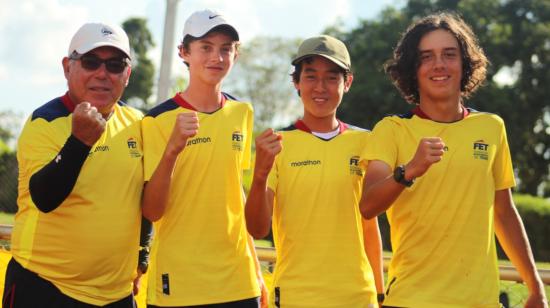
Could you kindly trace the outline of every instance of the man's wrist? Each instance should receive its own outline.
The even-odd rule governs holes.
[[[407,179],[406,174],[406,169],[405,165],[398,165],[394,170],[393,174],[393,178],[396,182],[405,186],[408,187],[412,186],[414,182],[414,178],[410,179]]]

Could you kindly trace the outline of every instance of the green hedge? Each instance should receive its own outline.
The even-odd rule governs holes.
[[[530,241],[535,260],[541,262],[550,262],[550,201],[545,199],[528,195],[514,194],[513,198],[517,208],[521,216]],[[387,220],[386,214],[384,214],[379,217],[380,228],[382,235],[383,244],[385,250],[391,250],[389,226]],[[499,258],[506,259],[505,255],[497,242],[497,247]]]
[[[535,260],[545,262],[550,262],[550,200],[528,195],[514,194],[514,201],[521,216],[527,233],[528,235]],[[499,250],[500,256],[504,256],[503,252]]]

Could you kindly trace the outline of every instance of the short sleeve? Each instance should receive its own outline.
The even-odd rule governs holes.
[[[247,110],[246,119],[246,133],[245,146],[242,159],[242,169],[245,170],[250,168],[251,162],[251,148],[253,136],[253,110],[251,105],[247,104],[248,108],[245,110]]]
[[[500,142],[497,149],[494,162],[492,169],[494,180],[496,190],[500,190],[510,188],[515,186],[515,181],[511,156],[508,143],[504,123],[501,119],[500,134]]]
[[[393,169],[396,165],[398,154],[398,148],[396,134],[396,130],[400,127],[387,117],[377,123],[370,136],[366,145],[361,154],[361,165],[367,165],[369,161],[378,160],[385,162]]]
[[[149,181],[157,167],[166,146],[168,137],[164,135],[159,125],[161,124],[157,117],[145,116],[142,121],[143,148],[144,158],[144,180]]]

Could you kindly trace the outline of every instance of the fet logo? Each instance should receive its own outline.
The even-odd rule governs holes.
[[[483,142],[485,141],[482,140],[478,140],[474,142],[473,149],[476,150],[487,151],[489,145]]]
[[[244,138],[242,133],[239,131],[234,131],[232,134],[232,149],[238,151],[243,151],[243,142]]]
[[[235,131],[234,133],[233,131],[232,137],[232,141],[236,141],[239,142],[243,141],[243,136],[239,131]]]
[[[363,176],[363,170],[359,167],[360,157],[356,155],[354,155],[349,159],[349,163],[350,173],[352,175]]]
[[[132,138],[130,138],[127,140],[127,144],[129,149],[133,149],[137,148],[137,142]]]

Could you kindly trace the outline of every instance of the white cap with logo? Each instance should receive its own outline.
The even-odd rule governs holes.
[[[225,26],[233,32],[234,39],[239,40],[239,35],[236,29],[227,19],[224,15],[219,12],[214,10],[207,9],[205,10],[197,11],[190,15],[186,21],[184,25],[183,34],[183,39],[187,35],[197,38],[203,37],[207,33],[214,28],[220,26]]]
[[[131,59],[129,40],[127,34],[121,27],[114,25],[110,25],[102,23],[87,23],[82,26],[79,29],[74,35],[70,43],[68,52],[69,56],[75,51],[80,54],[84,54],[98,47],[110,46],[119,49]]]

